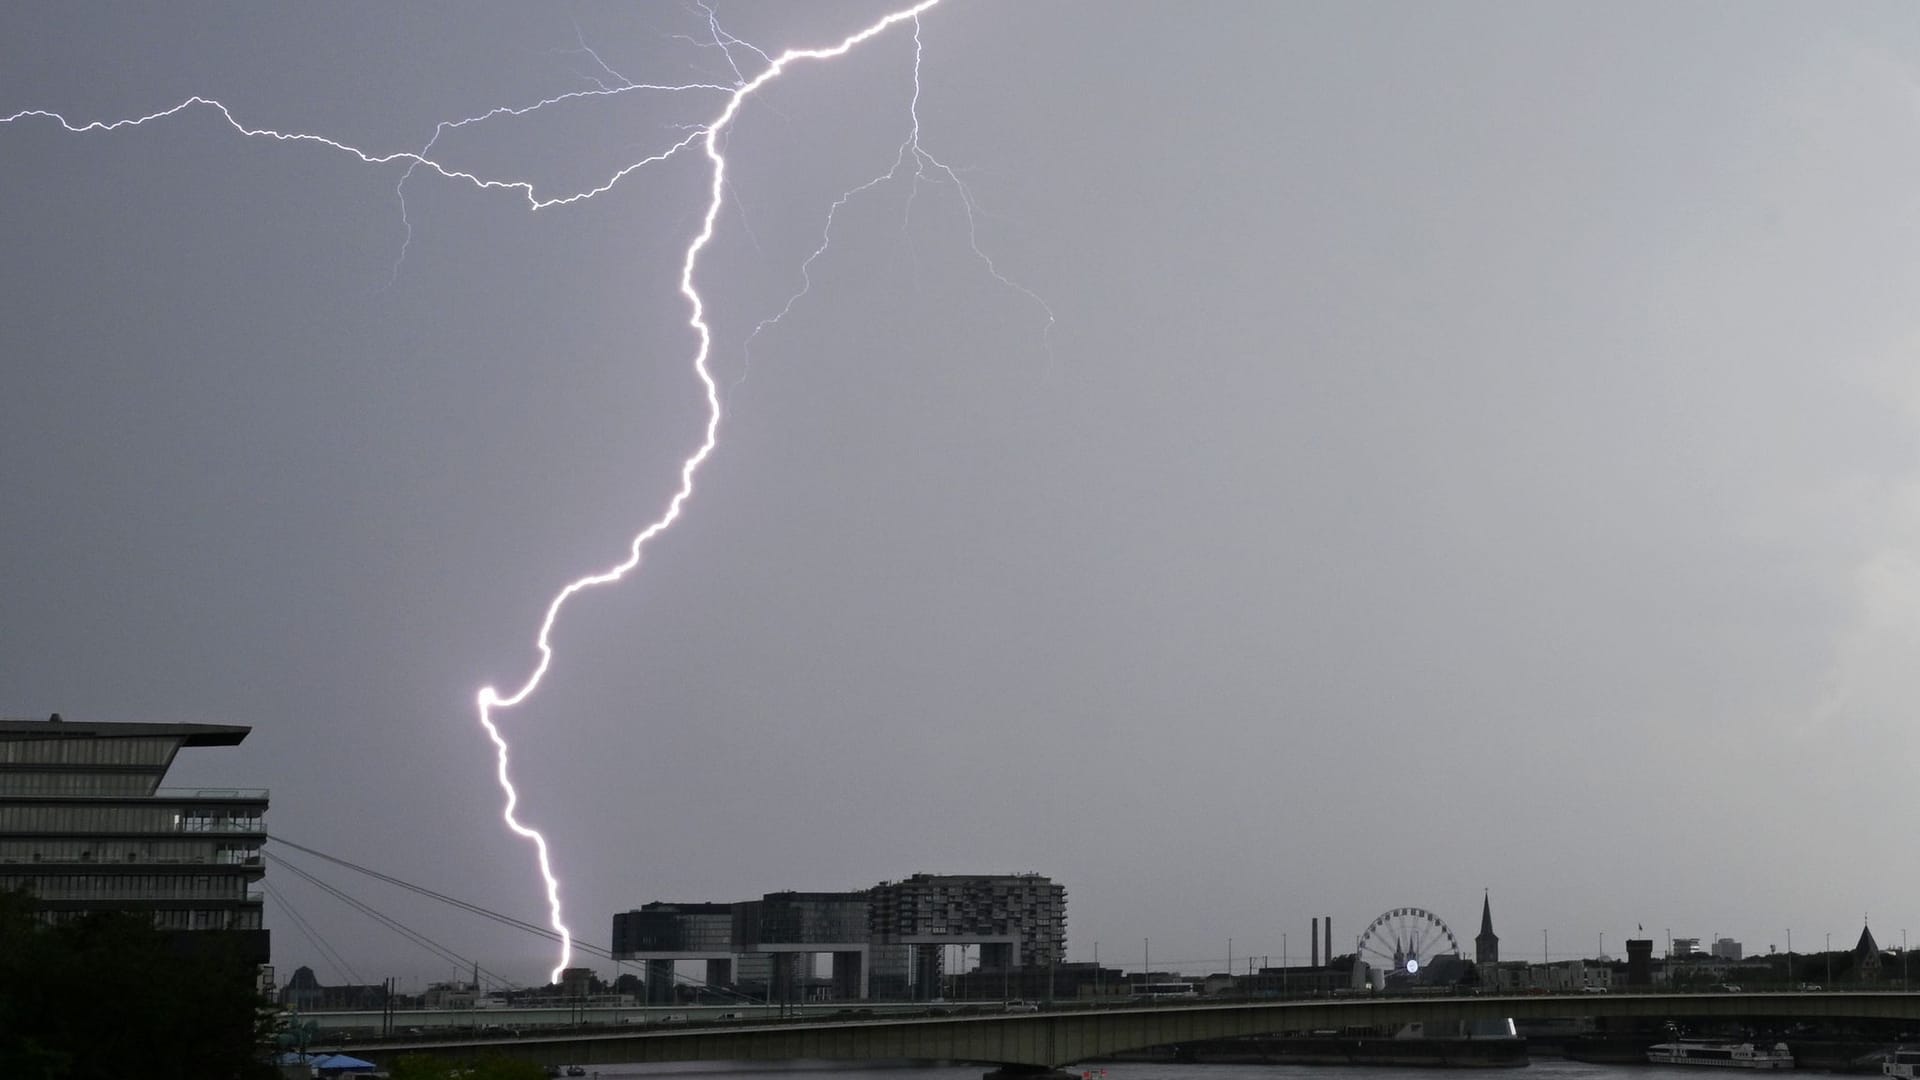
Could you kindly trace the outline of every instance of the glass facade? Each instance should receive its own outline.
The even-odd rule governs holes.
[[[865,892],[837,893],[782,892],[767,894],[761,902],[756,940],[760,944],[861,943],[869,940],[868,898]]]
[[[651,903],[638,910],[615,914],[614,919],[614,951],[617,957],[647,953],[680,952],[732,953],[733,905]]]

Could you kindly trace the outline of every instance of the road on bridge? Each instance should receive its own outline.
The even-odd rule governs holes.
[[[485,1052],[548,1064],[603,1064],[705,1060],[903,1060],[960,1061],[1043,1070],[1135,1049],[1224,1038],[1356,1027],[1394,1028],[1406,1023],[1575,1017],[1634,1017],[1660,1019],[1760,1019],[1805,1021],[1860,1019],[1920,1021],[1920,993],[1890,992],[1804,992],[1426,996],[1370,995],[1327,999],[1063,1008],[1036,1013],[986,1015],[849,1018],[772,1023],[749,1021],[698,1026],[673,1024],[531,1033],[501,1036],[413,1037],[350,1046],[352,1053],[384,1065],[407,1053],[462,1058]]]

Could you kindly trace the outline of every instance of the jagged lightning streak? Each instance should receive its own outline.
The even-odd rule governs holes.
[[[718,115],[698,135],[713,169],[708,202],[701,228],[685,250],[679,286],[690,307],[689,325],[698,337],[693,366],[702,385],[708,410],[702,442],[680,467],[680,484],[660,516],[631,540],[626,558],[608,569],[576,579],[562,588],[548,605],[535,642],[539,657],[534,669],[517,690],[504,697],[490,684],[477,693],[478,718],[497,750],[497,777],[507,799],[503,817],[511,831],[534,844],[551,914],[551,924],[561,936],[561,956],[551,975],[556,983],[571,958],[571,931],[565,926],[557,876],[553,873],[547,839],[538,831],[520,822],[514,813],[519,801],[509,775],[509,746],[492,718],[495,710],[516,707],[539,687],[552,662],[551,631],[565,603],[581,591],[621,580],[640,564],[645,544],[675,523],[693,492],[695,475],[716,447],[722,410],[718,386],[709,368],[712,332],[705,320],[706,305],[694,282],[700,254],[713,238],[726,191],[726,159],[720,147],[721,137],[751,95],[779,76],[795,61],[835,59],[900,22],[915,20],[941,0],[922,0],[912,6],[886,15],[832,47],[783,50],[756,76],[735,89]]]
[[[701,226],[683,254],[679,290],[690,306],[689,324],[698,341],[691,363],[704,389],[708,413],[700,444],[680,465],[680,484],[659,517],[632,538],[622,562],[569,582],[549,602],[535,639],[538,660],[528,677],[509,695],[488,684],[475,695],[479,722],[496,750],[496,775],[505,799],[502,816],[510,831],[534,845],[553,927],[561,942],[561,954],[551,976],[556,981],[571,959],[572,936],[566,922],[546,836],[518,819],[519,796],[510,776],[510,747],[495,721],[496,712],[523,704],[540,686],[553,661],[552,630],[568,600],[585,590],[619,581],[639,566],[645,545],[677,521],[694,490],[694,478],[717,445],[722,410],[718,388],[709,367],[713,333],[705,320],[706,305],[694,282],[701,254],[713,239],[728,187],[722,138],[748,99],[798,61],[835,59],[902,22],[913,21],[915,50],[912,130],[890,171],[845,194],[832,208],[836,211],[860,192],[896,175],[909,154],[915,162],[915,184],[927,178],[928,167],[945,175],[961,193],[972,249],[999,282],[1029,297],[1045,311],[1050,329],[1054,314],[1036,294],[1003,276],[976,243],[973,199],[952,169],[922,149],[919,142],[920,16],[941,0],[923,0],[884,16],[829,47],[785,50],[774,57],[720,30],[712,9],[702,3],[714,41],[739,79],[731,88],[707,82],[670,86],[631,83],[603,63],[599,66],[625,83],[559,95],[527,106],[497,108],[475,116],[440,124],[421,151],[374,153],[322,135],[246,126],[221,101],[195,95],[161,111],[127,119],[77,124],[56,112],[31,108],[0,117],[0,126],[31,118],[50,119],[71,133],[106,132],[142,126],[200,106],[218,112],[228,126],[245,137],[315,145],[342,152],[370,165],[407,164],[399,187],[420,167],[481,189],[517,192],[533,211],[583,202],[606,192],[642,168],[662,162],[699,143],[712,166],[708,202]],[[644,90],[725,93],[725,103],[711,121],[694,127],[667,148],[622,167],[595,187],[563,195],[543,196],[531,181],[485,177],[441,163],[429,155],[444,132],[498,116],[520,116],[568,101]],[[731,46],[739,46],[766,62],[759,74],[747,80],[734,61]],[[826,239],[802,266],[803,272],[826,249]],[[780,313],[784,315],[807,289],[803,288]]]

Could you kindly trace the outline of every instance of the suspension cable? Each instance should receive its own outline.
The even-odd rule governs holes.
[[[294,925],[334,968],[337,974],[347,977],[355,984],[362,984],[362,979],[352,967],[299,912],[294,905],[268,882],[262,879],[261,884],[264,890],[290,917]]]
[[[472,902],[460,899],[346,859],[298,843],[277,835],[268,834],[269,841],[357,872],[361,874],[527,933],[552,941],[560,940],[558,933],[547,927],[495,911]],[[764,1003],[762,999],[744,993],[734,988],[713,984],[702,978],[681,974],[675,971],[674,982],[733,998],[744,1003]],[[606,960],[618,960],[611,951],[575,938],[574,949]],[[336,890],[294,866],[280,856],[277,861],[351,903],[358,904]],[[385,917],[365,908],[374,917],[385,921]]]
[[[281,856],[266,852],[276,863],[379,922],[442,959],[464,968],[471,967],[477,974],[498,987],[512,989],[517,985],[478,966],[476,962],[460,954],[321,879]]]

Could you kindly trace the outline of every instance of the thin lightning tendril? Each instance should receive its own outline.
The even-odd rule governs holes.
[[[405,194],[406,183],[423,164],[442,172],[447,172],[426,157],[443,136],[450,131],[500,117],[521,117],[568,101],[613,96],[640,91],[659,91],[673,93],[696,91],[732,93],[734,88],[713,84],[662,85],[635,83],[613,71],[588,47],[581,34],[581,50],[590,55],[603,69],[624,80],[624,85],[568,92],[541,100],[531,105],[514,107],[498,107],[477,115],[437,124],[431,137],[417,154],[408,156],[407,166],[394,189],[405,231],[393,272],[395,279],[412,241],[412,223],[408,215]],[[699,131],[697,127],[693,134],[668,150],[665,154],[644,160],[615,177],[613,183],[634,169],[663,160],[698,138]],[[598,194],[612,186],[612,182],[587,194]],[[536,202],[533,208],[539,209],[544,205]]]
[[[49,119],[71,133],[111,132],[145,125],[201,107],[216,111],[241,136],[315,145],[342,152],[370,165],[406,164],[396,190],[410,240],[404,201],[404,184],[421,168],[483,190],[516,192],[535,211],[582,202],[607,192],[633,174],[698,144],[712,166],[709,197],[700,229],[684,251],[678,289],[689,305],[688,324],[698,340],[691,363],[703,388],[707,411],[702,441],[680,466],[680,483],[659,517],[632,538],[623,561],[561,587],[547,605],[534,644],[539,657],[529,676],[509,695],[487,684],[476,694],[478,720],[496,751],[496,776],[504,796],[502,819],[514,834],[533,843],[554,930],[562,948],[550,978],[557,982],[572,958],[572,933],[564,923],[559,881],[553,871],[547,837],[518,819],[519,796],[510,778],[510,746],[495,722],[495,713],[521,705],[538,689],[555,658],[550,635],[566,603],[582,591],[619,581],[640,565],[645,545],[680,519],[698,472],[716,448],[722,413],[720,390],[709,366],[712,342],[705,301],[694,284],[700,256],[713,239],[729,187],[723,137],[748,99],[798,61],[835,59],[902,22],[913,22],[914,58],[911,130],[889,171],[844,193],[830,208],[820,246],[800,266],[803,286],[774,317],[757,325],[747,342],[788,314],[811,287],[810,267],[828,249],[835,215],[852,199],[899,174],[909,157],[914,163],[914,184],[933,181],[928,172],[942,174],[958,191],[966,215],[970,248],[999,283],[1029,298],[1045,312],[1050,333],[1055,315],[1038,295],[1002,274],[977,243],[976,202],[954,170],[920,146],[920,16],[941,0],[922,0],[886,15],[828,47],[786,50],[774,56],[724,31],[710,5],[699,3],[712,39],[704,47],[718,47],[738,81],[732,86],[704,83],[665,85],[633,83],[607,65],[581,40],[580,49],[623,85],[610,86],[589,75],[596,88],[556,95],[526,106],[505,106],[459,120],[441,122],[421,150],[377,154],[321,135],[245,125],[225,104],[196,94],[166,109],[133,118],[76,124],[57,112],[31,108],[0,117],[0,126],[30,119]],[[642,91],[725,93],[725,104],[710,122],[685,127],[683,136],[668,147],[618,169],[594,187],[564,195],[542,196],[532,181],[484,177],[446,164],[429,155],[446,132],[497,117],[519,117],[566,102]],[[748,79],[734,59],[735,46],[765,62],[758,74]]]
[[[958,194],[965,216],[970,250],[998,283],[1030,299],[1047,317],[1042,334],[1051,357],[1051,331],[1057,319],[1050,306],[1037,293],[1004,275],[979,245],[975,199],[956,171],[922,147],[919,109],[923,52],[920,17],[917,11],[911,15],[914,25],[913,89],[909,105],[910,129],[888,170],[842,193],[830,206],[826,214],[819,245],[800,263],[801,288],[792,294],[777,313],[759,322],[746,338],[743,346],[750,365],[752,343],[764,332],[781,322],[813,289],[812,267],[830,248],[837,215],[857,197],[897,178],[910,156],[914,163],[913,185],[909,190],[906,213],[910,217],[913,200],[922,182],[935,182],[927,176],[929,166],[946,176]],[[735,386],[747,378],[744,369]]]

